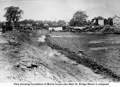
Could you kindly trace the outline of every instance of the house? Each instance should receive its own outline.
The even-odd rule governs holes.
[[[113,21],[113,25],[118,26],[116,25],[120,25],[120,17],[119,17],[115,15],[112,19]]]
[[[93,18],[92,21],[94,25],[98,25],[103,26],[105,25],[105,18],[104,18],[100,16]]]
[[[49,27],[49,30],[56,31],[63,31],[63,28],[61,27]]]

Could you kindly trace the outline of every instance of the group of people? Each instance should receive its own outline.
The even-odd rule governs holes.
[[[12,31],[13,30],[13,26],[9,24],[5,23],[3,23],[2,28],[2,32],[4,33],[8,31]]]

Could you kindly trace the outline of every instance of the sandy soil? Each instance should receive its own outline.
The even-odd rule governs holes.
[[[109,82],[113,80],[102,77],[104,76],[95,73],[89,68],[83,65],[79,64],[72,60],[71,60],[56,50],[52,49],[49,47],[45,45],[42,45],[38,47],[28,44],[25,43],[21,45],[22,44],[14,45],[7,42],[9,42],[8,39],[9,35],[4,38],[1,34],[0,39],[0,74],[1,74],[0,78],[0,82]],[[37,42],[37,39],[36,40]]]

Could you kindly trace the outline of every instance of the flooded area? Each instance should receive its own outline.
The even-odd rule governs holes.
[[[82,51],[87,55],[89,59],[95,62],[100,65],[104,66],[105,68],[109,69],[114,73],[119,76],[120,74],[120,35],[108,34],[104,35],[100,34],[88,34],[82,33],[77,34],[68,32],[60,32],[54,33],[54,32],[49,35],[52,37],[51,39],[53,42],[61,47],[69,49],[69,50],[77,53],[78,51]]]

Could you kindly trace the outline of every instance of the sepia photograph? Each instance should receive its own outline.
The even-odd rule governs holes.
[[[111,83],[120,83],[120,0],[0,0],[0,83],[13,83],[13,85],[82,85],[82,83],[89,85],[108,85]]]

